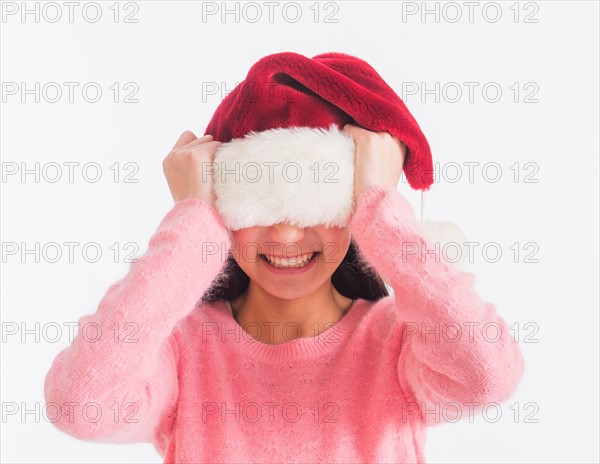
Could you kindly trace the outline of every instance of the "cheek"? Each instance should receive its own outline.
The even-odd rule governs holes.
[[[344,232],[331,233],[324,236],[321,239],[323,254],[323,263],[328,266],[335,268],[340,265],[346,254],[350,245],[351,237],[349,232],[344,231]]]
[[[245,229],[239,230],[241,231],[232,232],[231,239],[231,251],[234,257],[240,266],[244,267],[247,263],[251,264],[256,261],[258,251],[256,235]]]

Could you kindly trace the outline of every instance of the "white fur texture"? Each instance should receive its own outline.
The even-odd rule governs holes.
[[[346,226],[354,207],[354,173],[355,145],[351,136],[345,133],[332,124],[329,129],[304,127],[278,128],[259,132],[253,131],[242,138],[234,139],[220,146],[214,157],[213,179],[216,198],[216,207],[223,218],[225,224],[231,231],[256,226],[266,226],[286,222],[301,227],[320,225],[328,227],[341,227]]]
[[[466,240],[465,236],[461,229],[454,223],[447,221],[432,221],[426,220],[420,223],[426,235],[434,245],[439,244],[440,254],[440,259],[445,260],[449,264],[454,266],[463,271],[468,261],[468,252],[465,244]]]

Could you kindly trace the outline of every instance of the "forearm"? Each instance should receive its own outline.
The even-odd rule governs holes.
[[[81,438],[114,437],[115,441],[149,439],[151,431],[158,423],[162,410],[168,405],[176,391],[176,345],[170,335],[176,323],[190,312],[224,265],[221,253],[208,253],[216,247],[229,249],[229,234],[209,205],[193,198],[176,203],[164,218],[149,242],[147,252],[132,263],[126,276],[111,286],[101,300],[95,313],[80,318],[77,335],[72,344],[58,354],[46,377],[45,392],[47,402],[62,406],[62,415],[57,427]],[[101,418],[96,422],[88,420],[69,406],[77,402],[79,413],[84,405],[94,403],[94,408],[100,410]]]
[[[443,407],[448,401],[462,404],[504,400],[511,394],[521,378],[524,367],[523,358],[504,321],[496,313],[494,306],[481,300],[474,288],[475,275],[458,270],[430,251],[435,249],[434,243],[424,236],[424,231],[416,220],[411,205],[398,191],[372,187],[359,197],[351,223],[351,230],[357,241],[364,259],[390,280],[402,329],[402,348],[398,366],[400,381],[411,392],[421,407]]]

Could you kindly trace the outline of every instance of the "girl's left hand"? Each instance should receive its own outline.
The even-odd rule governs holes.
[[[353,137],[356,147],[354,178],[354,197],[356,201],[362,192],[375,185],[396,189],[401,176],[407,149],[406,145],[397,138],[386,132],[373,132],[351,124],[345,124],[342,130]]]

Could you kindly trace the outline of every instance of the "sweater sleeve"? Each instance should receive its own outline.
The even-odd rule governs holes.
[[[165,216],[149,241],[147,251],[133,262],[124,278],[111,285],[101,300],[95,313],[81,317],[75,337],[70,346],[58,353],[46,375],[44,391],[47,406],[57,428],[79,439],[117,443],[130,442],[152,442],[156,436],[170,427],[178,394],[177,368],[178,354],[175,325],[191,311],[223,267],[231,236],[217,212],[211,205],[195,198],[188,198],[177,202]]]
[[[494,304],[482,301],[474,289],[475,276],[456,268],[431,252],[435,247],[416,220],[411,204],[395,189],[374,186],[362,193],[357,200],[350,224],[352,234],[359,247],[361,257],[391,282],[399,322],[401,347],[397,367],[398,378],[402,389],[410,398],[410,404],[403,406],[403,416],[407,421],[411,414],[426,425],[433,426],[448,420],[453,422],[481,410],[487,403],[504,401],[513,394],[523,375],[524,361],[520,350],[505,322],[497,313]]]

